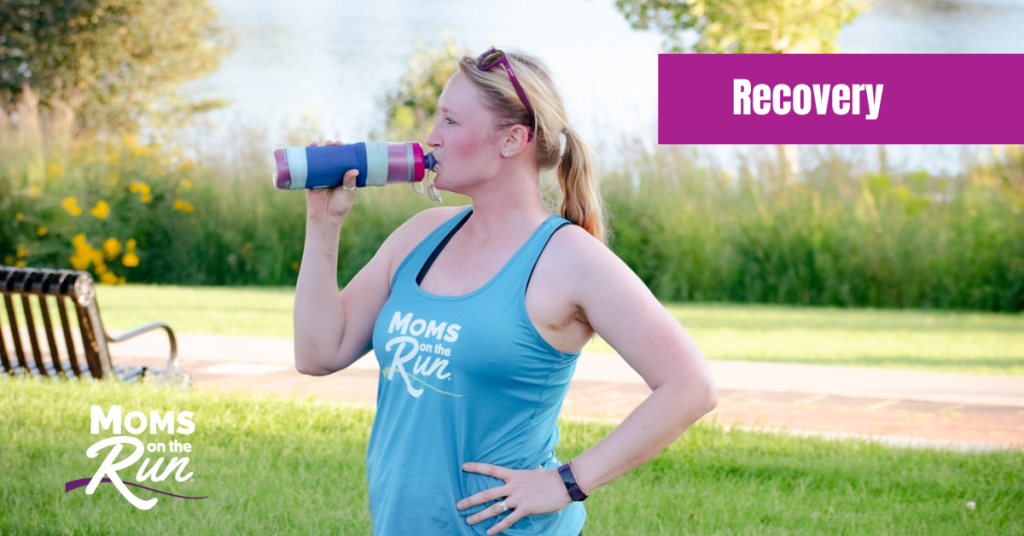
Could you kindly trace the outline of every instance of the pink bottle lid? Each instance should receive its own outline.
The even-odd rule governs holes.
[[[281,189],[286,189],[290,188],[291,178],[286,152],[285,149],[278,149],[274,150],[275,168],[274,180],[276,188]]]
[[[414,169],[414,182],[422,181],[425,175],[425,171],[424,156],[422,146],[416,142],[411,143],[413,147]]]

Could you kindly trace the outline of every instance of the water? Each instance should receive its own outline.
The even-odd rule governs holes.
[[[556,76],[574,128],[593,143],[614,143],[621,138],[637,139],[651,149],[657,141],[657,60],[663,38],[653,31],[632,30],[615,8],[613,0],[525,0],[478,3],[465,0],[443,0],[427,3],[404,0],[380,0],[374,3],[322,0],[295,0],[286,5],[268,0],[216,0],[224,24],[236,29],[242,40],[216,73],[184,86],[189,96],[233,99],[230,107],[209,114],[208,123],[191,133],[207,147],[235,143],[233,126],[244,125],[265,135],[269,146],[285,146],[289,128],[314,122],[318,139],[364,140],[371,129],[382,127],[385,115],[379,98],[396,87],[418,42],[439,47],[449,32],[460,49],[468,46],[474,56],[491,45],[516,47],[544,58]],[[1024,53],[1024,0],[874,0],[871,8],[842,30],[837,44],[846,53]],[[937,173],[962,169],[964,152],[977,152],[975,146],[888,146],[890,164]],[[704,146],[708,158],[728,168],[736,165],[735,153],[750,150],[747,146]],[[873,146],[843,146],[843,151],[862,152],[870,165],[878,149]],[[615,154],[603,154],[605,165],[615,165]],[[985,73],[962,73],[983,80]]]

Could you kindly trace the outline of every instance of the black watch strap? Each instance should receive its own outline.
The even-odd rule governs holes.
[[[558,471],[563,481],[570,496],[573,501],[584,501],[589,495],[583,492],[578,485],[568,462],[558,468]]]

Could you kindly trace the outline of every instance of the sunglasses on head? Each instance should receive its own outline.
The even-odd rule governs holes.
[[[510,64],[503,51],[491,47],[487,52],[485,52],[478,57],[477,64],[478,68],[482,71],[489,71],[497,65],[502,65],[507,73],[521,101],[529,112],[531,119],[531,125],[528,138],[528,142],[533,137],[536,120],[534,112],[530,104],[522,87],[519,83]]]

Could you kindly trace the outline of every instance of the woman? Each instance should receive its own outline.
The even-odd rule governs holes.
[[[373,349],[381,368],[376,412],[367,457],[370,508],[375,536],[479,534],[574,536],[581,533],[586,514],[581,501],[594,490],[656,456],[718,402],[714,382],[704,358],[686,331],[603,241],[604,230],[593,155],[567,121],[563,104],[545,64],[531,55],[490,50],[477,58],[464,57],[438,100],[439,120],[427,139],[437,160],[435,187],[471,197],[470,207],[435,207],[416,214],[389,236],[366,266],[337,294],[336,271],[340,230],[356,196],[356,169],[345,174],[342,189],[307,191],[307,231],[294,308],[296,369],[305,374],[325,375],[342,370]],[[559,437],[556,420],[582,346],[598,333],[642,376],[653,391],[610,435],[566,465],[554,456]],[[558,217],[542,202],[538,173],[556,165],[564,196]],[[565,151],[560,157],[560,134],[566,135]]]

